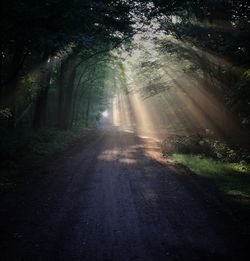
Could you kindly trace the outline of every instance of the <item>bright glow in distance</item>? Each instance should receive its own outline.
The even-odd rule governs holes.
[[[102,116],[106,118],[107,116],[108,118],[109,114],[107,110],[103,112],[102,111]]]

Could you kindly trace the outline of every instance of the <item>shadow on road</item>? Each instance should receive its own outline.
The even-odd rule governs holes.
[[[139,137],[134,131],[121,131],[117,127],[102,123],[100,127],[89,134],[89,137],[61,156],[38,169],[33,170],[31,179],[26,181],[15,194],[7,195],[0,200],[1,214],[0,228],[1,232],[1,260],[134,260],[244,260],[246,253],[243,242],[229,221],[230,217],[226,217],[222,214],[194,187],[174,173],[168,164],[160,164],[155,159],[159,153],[159,147],[154,140]]]

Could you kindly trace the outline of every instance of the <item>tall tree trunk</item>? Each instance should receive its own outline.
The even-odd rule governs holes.
[[[71,126],[72,109],[73,99],[73,95],[74,91],[76,74],[77,68],[73,68],[73,69],[70,74],[68,80],[68,85],[66,91],[65,101],[63,113],[63,129],[69,129]]]
[[[36,128],[40,128],[45,125],[46,121],[47,106],[48,94],[51,79],[53,68],[53,58],[49,58],[48,62],[45,64],[47,65],[42,68],[41,77],[41,87],[39,93],[38,93],[35,107],[35,111],[33,123],[33,127]]]
[[[60,129],[64,128],[63,127],[63,123],[65,99],[65,84],[67,77],[67,72],[69,61],[68,57],[62,59],[60,69],[59,83],[58,94],[58,99],[57,118],[57,127]]]
[[[17,94],[15,93],[13,93],[12,99],[12,103],[10,107],[10,109],[11,115],[9,119],[8,117],[8,127],[12,128],[16,128],[16,124],[17,112]]]
[[[20,72],[22,69],[28,52],[24,50],[23,46],[18,46],[15,51],[8,71],[8,75],[6,79],[3,79],[3,75],[1,75],[1,88],[0,86],[1,91],[0,102],[0,106],[15,106],[16,98],[16,93],[18,89],[18,80]],[[3,57],[1,57],[1,66],[3,66]],[[2,71],[5,68],[1,68]]]
[[[78,98],[78,91],[76,90],[74,95],[72,109],[71,125],[72,127],[75,121],[77,121],[78,117],[77,116],[78,111],[77,113]]]
[[[86,121],[86,125],[88,128],[89,124],[89,119],[90,113],[91,99],[91,94],[90,92],[87,99],[86,114],[86,119],[85,117]]]
[[[2,104],[3,94],[3,55],[2,46],[0,46],[0,105]]]

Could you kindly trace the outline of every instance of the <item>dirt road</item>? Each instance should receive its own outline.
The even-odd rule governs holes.
[[[33,171],[31,181],[29,177],[17,192],[2,197],[0,201],[1,212],[0,235],[1,245],[0,260],[59,260],[106,261],[111,260],[118,261],[143,260],[147,261],[174,260],[245,260],[245,254],[239,238],[234,234],[233,229],[220,213],[194,188],[188,184],[171,170],[168,165],[160,164],[151,157],[150,153],[157,157],[157,146],[149,140],[140,138],[133,133],[120,131],[114,127],[97,130],[89,136],[88,141],[83,141],[58,159],[51,159],[48,165]]]

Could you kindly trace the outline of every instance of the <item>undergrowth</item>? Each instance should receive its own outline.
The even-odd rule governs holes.
[[[250,155],[247,149],[238,148],[227,143],[215,137],[212,133],[207,130],[204,134],[189,136],[177,136],[164,140],[161,145],[162,151],[165,156],[171,156],[174,160],[174,161],[183,165],[189,169],[194,173],[201,178],[204,178],[212,182],[218,189],[227,194],[235,197],[248,198],[250,199]]]
[[[28,164],[46,157],[57,153],[64,150],[71,144],[79,139],[84,135],[85,131],[82,129],[78,129],[66,131],[59,130],[53,129],[45,129],[34,131],[29,131],[25,129],[21,130],[17,130],[11,129],[7,130],[2,128],[0,131],[1,140],[0,138],[0,173],[1,171],[0,180],[0,191],[12,189],[15,185],[16,180],[19,173],[20,166],[23,164]]]
[[[212,182],[218,189],[227,194],[231,196],[245,198],[250,198],[250,166],[246,164],[240,163],[232,163],[220,162],[210,158],[205,158],[197,155],[179,154],[173,154],[173,159],[177,162],[185,166],[198,176],[204,178],[208,181]]]
[[[218,160],[222,162],[230,162],[234,163],[239,162],[246,163],[250,163],[250,155],[249,150],[238,147],[231,145],[224,141],[215,137],[213,133],[206,129],[206,133],[201,134],[182,136],[175,136],[170,138],[172,139],[167,139],[162,142],[161,147],[162,151],[164,155],[171,155],[175,153],[182,153],[187,154],[198,155]]]

